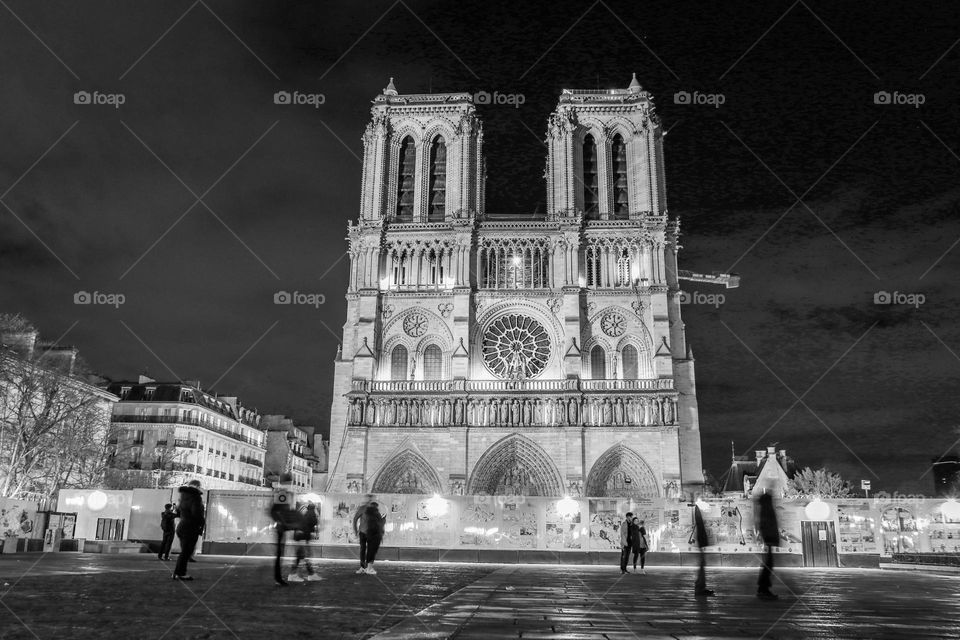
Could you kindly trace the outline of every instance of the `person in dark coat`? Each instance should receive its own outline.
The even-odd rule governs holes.
[[[633,516],[632,512],[627,512],[624,520],[620,525],[619,531],[620,537],[620,548],[621,552],[620,565],[621,574],[627,574],[627,565],[630,556],[632,545],[632,541],[630,537],[630,527]]]
[[[313,581],[321,580],[320,576],[316,574],[310,562],[311,558],[310,541],[315,538],[319,521],[315,504],[309,501],[305,508],[300,511],[293,534],[293,541],[302,543],[297,545],[295,561],[287,579],[292,582],[301,582],[305,579],[299,575],[299,569],[301,560],[306,570],[306,581]]]
[[[361,505],[353,520],[354,530],[358,537],[360,544],[360,554],[361,568],[355,573],[376,575],[376,571],[373,565],[378,550],[383,539],[385,518],[380,512],[378,502],[370,501]]]
[[[695,595],[699,597],[714,596],[716,592],[706,588],[706,581],[705,568],[706,564],[704,548],[709,544],[705,523],[699,505],[696,501],[693,505],[694,509],[694,536],[696,545],[699,550],[699,566],[697,578],[695,584]]]
[[[186,580],[193,580],[192,576],[187,575],[187,565],[195,550],[197,542],[205,527],[205,512],[199,480],[194,479],[189,481],[186,485],[179,488],[179,499],[178,510],[180,521],[176,529],[176,533],[179,540],[181,549],[173,575],[173,579]]]
[[[766,547],[765,553],[758,581],[757,596],[762,599],[775,600],[779,597],[771,592],[773,564],[773,548],[780,545],[780,536],[775,507],[771,494],[764,493],[760,495],[757,501],[756,516],[756,526],[761,540]]]
[[[161,514],[161,523],[162,539],[158,557],[161,560],[170,560],[170,552],[175,534],[176,528],[175,520],[178,516],[177,512],[173,509],[173,504],[169,503],[164,505],[164,510]]]
[[[632,520],[630,527],[630,532],[629,536],[633,555],[633,563],[634,573],[637,573],[637,561],[639,556],[640,562],[640,573],[645,574],[645,555],[649,547],[646,530],[644,526],[644,522],[639,520],[635,515]]]

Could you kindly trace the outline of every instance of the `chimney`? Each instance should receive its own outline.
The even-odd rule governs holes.
[[[779,456],[782,460],[786,460],[787,456],[786,451],[785,449],[780,449],[779,452]]]
[[[755,450],[756,462],[758,463],[762,461],[765,457],[766,454],[765,454],[764,450]]]
[[[776,455],[776,450],[775,446],[768,446],[767,449],[767,455],[771,457],[775,457]]]

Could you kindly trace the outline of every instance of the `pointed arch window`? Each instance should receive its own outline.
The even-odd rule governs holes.
[[[440,349],[437,345],[429,345],[424,351],[423,359],[424,369],[424,380],[437,380],[442,379],[442,353]]]
[[[623,348],[621,355],[621,360],[624,379],[637,379],[639,376],[639,356],[636,348],[632,345],[628,345]]]
[[[414,209],[414,195],[416,151],[413,139],[408,135],[401,141],[398,166],[396,218],[400,221],[412,221]]]
[[[430,179],[429,186],[430,192],[428,221],[442,221],[445,215],[446,153],[445,143],[442,137],[437,137],[431,146],[430,153]]]
[[[617,134],[613,137],[612,146],[613,200],[613,211],[615,219],[627,219],[629,215],[629,207],[627,181],[627,161],[626,146],[621,135]]]
[[[604,350],[600,345],[596,345],[590,350],[591,372],[592,379],[606,379],[606,359]]]
[[[597,146],[592,135],[588,134],[584,139],[582,156],[583,158],[584,213],[589,218],[599,218],[599,193],[598,170],[598,157]]]
[[[402,345],[396,345],[391,352],[391,380],[406,380],[408,368],[407,364],[408,360],[408,353],[406,347]]]
[[[625,247],[618,252],[617,263],[617,285],[622,287],[631,285],[631,264],[630,253]]]

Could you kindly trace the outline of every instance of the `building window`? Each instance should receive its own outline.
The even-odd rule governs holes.
[[[631,261],[629,251],[626,249],[622,249],[619,253],[617,260],[617,286],[630,286],[632,281],[631,278]]]
[[[637,349],[631,345],[626,345],[622,351],[621,356],[623,375],[623,379],[637,379],[639,376],[639,361]]]
[[[430,185],[429,214],[428,221],[443,221],[445,212],[446,155],[445,141],[438,136],[431,146],[430,155]]]
[[[627,219],[629,215],[629,204],[628,199],[626,146],[621,136],[617,133],[612,140],[613,184],[613,211],[615,219]]]
[[[586,283],[588,287],[601,287],[601,275],[602,253],[598,246],[590,246],[586,251]]]
[[[584,138],[583,149],[583,176],[584,198],[584,212],[589,219],[598,217],[599,209],[598,155],[597,146],[592,135],[588,135]]]
[[[424,371],[424,380],[438,380],[442,378],[442,353],[440,349],[437,345],[430,345],[424,351],[423,357]]]
[[[596,344],[591,350],[590,354],[591,366],[591,375],[593,379],[606,379],[606,362],[605,353],[602,347]]]
[[[407,367],[408,355],[406,347],[402,345],[396,345],[391,353],[391,380],[407,380]]]
[[[156,389],[152,387],[149,387],[145,389],[144,396],[144,400],[152,400]]]
[[[128,396],[131,389],[131,387],[127,386],[125,386],[121,388],[120,398],[123,400],[127,399]]]
[[[413,139],[407,135],[401,143],[398,165],[398,185],[396,215],[398,221],[413,221],[416,150]]]

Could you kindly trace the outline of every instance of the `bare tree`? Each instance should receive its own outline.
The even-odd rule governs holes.
[[[822,468],[816,470],[806,467],[801,471],[797,472],[791,481],[791,483],[799,496],[804,497],[841,498],[849,496],[850,492],[848,483],[838,474]]]
[[[99,486],[106,458],[110,405],[107,394],[76,377],[44,366],[33,353],[21,354],[11,349],[0,347],[0,497],[12,497],[28,492],[50,496],[61,487]],[[0,329],[10,327],[11,316],[0,317]]]

